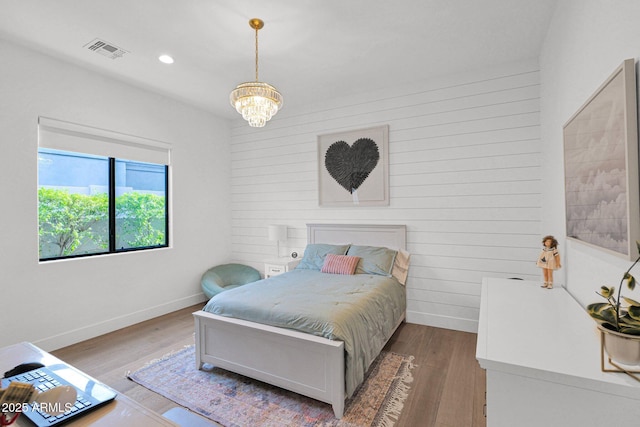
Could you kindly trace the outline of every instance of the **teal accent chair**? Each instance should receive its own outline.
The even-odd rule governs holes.
[[[255,269],[249,266],[231,263],[216,266],[211,268],[204,273],[201,279],[201,286],[204,293],[209,299],[221,292],[227,290],[253,282],[261,279],[260,273]]]

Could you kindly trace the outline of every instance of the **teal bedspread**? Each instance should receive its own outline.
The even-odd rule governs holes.
[[[328,274],[313,270],[293,270],[293,271],[223,292],[213,297],[203,310],[216,314],[299,331],[344,342],[346,355],[345,362],[346,393],[349,398],[363,380],[368,367],[377,356],[406,310],[405,288],[394,278],[367,274],[346,275]]]

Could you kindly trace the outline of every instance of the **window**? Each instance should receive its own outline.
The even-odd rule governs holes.
[[[39,257],[40,261],[155,248],[168,246],[169,239],[168,194],[169,180],[168,151],[166,144],[121,134],[48,119],[40,118],[38,160],[38,201]]]

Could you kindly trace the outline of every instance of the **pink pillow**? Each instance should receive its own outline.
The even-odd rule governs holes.
[[[355,256],[351,256],[331,254],[327,254],[322,267],[321,272],[334,274],[338,274],[353,275],[360,259],[360,257]]]

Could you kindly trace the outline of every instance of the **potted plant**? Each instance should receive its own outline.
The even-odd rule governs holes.
[[[624,274],[619,283],[617,294],[614,287],[602,286],[598,294],[607,301],[588,304],[587,309],[588,314],[598,322],[598,327],[602,333],[603,345],[610,359],[626,365],[640,365],[640,302],[622,295],[623,283],[632,292],[636,286],[636,279],[629,273],[640,260],[639,256]],[[640,252],[640,242],[636,241],[636,244]]]

